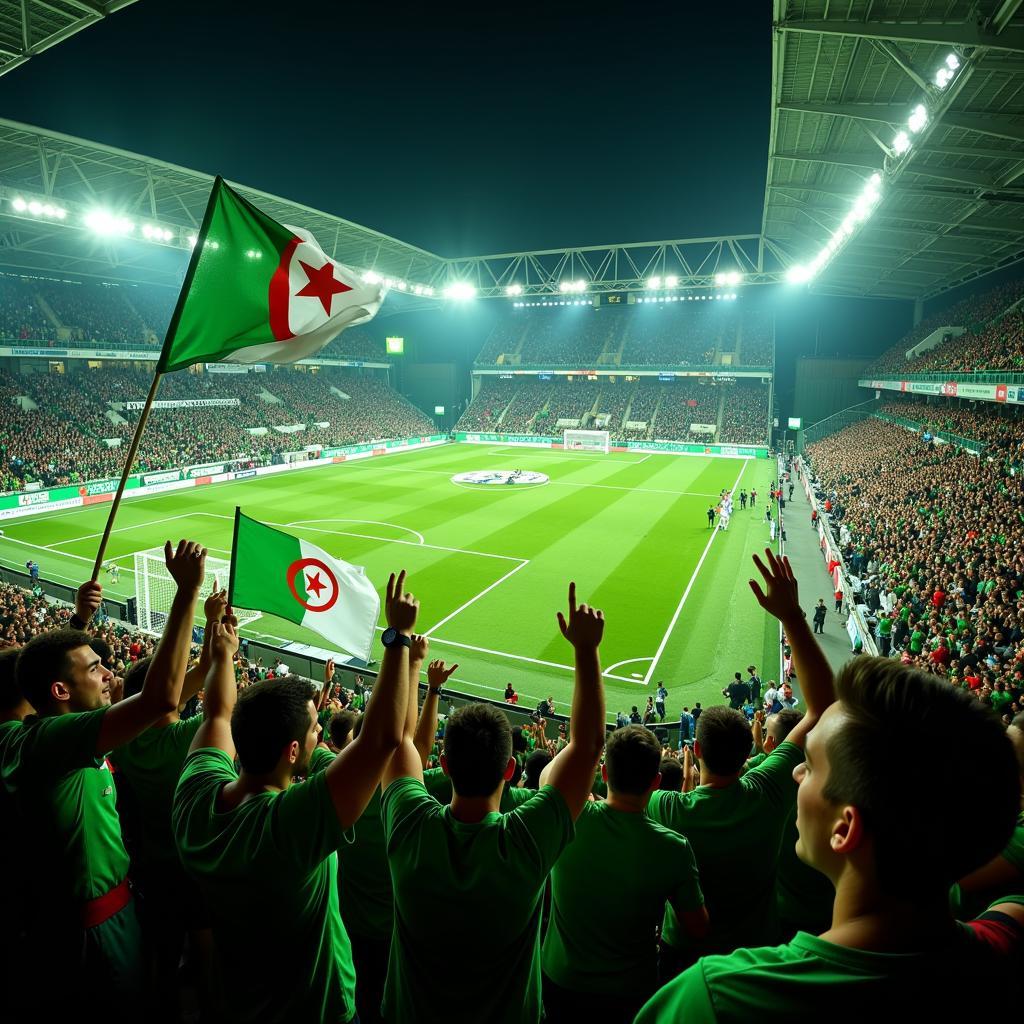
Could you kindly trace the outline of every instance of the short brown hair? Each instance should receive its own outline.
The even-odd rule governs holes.
[[[934,676],[886,658],[861,657],[848,662],[838,675],[836,686],[843,719],[827,745],[829,772],[823,795],[832,803],[853,805],[861,811],[874,841],[878,884],[891,893],[946,888],[1002,851],[1011,835],[1020,806],[1019,772],[1013,747],[996,715],[974,698]],[[935,756],[938,738],[956,736],[957,756]]]

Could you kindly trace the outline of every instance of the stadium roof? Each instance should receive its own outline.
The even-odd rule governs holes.
[[[815,289],[826,293],[925,299],[1022,257],[1024,253],[1024,21],[1017,15],[1022,0],[847,0],[842,5],[825,0],[774,0],[772,123],[762,233],[779,244],[798,261],[812,258],[829,240],[873,172],[883,172],[882,197],[872,216],[816,278]],[[892,145],[916,105],[923,103],[930,109],[928,123],[902,155]],[[958,68],[948,85],[940,86],[934,77],[951,53]]]
[[[136,1],[131,0],[25,0],[0,0],[0,75],[5,74],[40,53]]]

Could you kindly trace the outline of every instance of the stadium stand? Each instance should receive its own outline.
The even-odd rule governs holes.
[[[1024,341],[1020,312],[1004,316],[1024,295],[1024,277],[968,297],[937,313],[930,315],[895,345],[865,369],[864,373],[870,376],[901,372],[913,373],[940,370],[952,372],[973,372],[991,369],[1020,370],[1024,365]],[[964,327],[964,333],[908,360],[905,353],[940,327]]]
[[[161,384],[160,400],[232,398],[241,402],[231,407],[155,408],[139,449],[136,468],[141,471],[227,460],[265,462],[282,452],[299,450],[310,445],[339,445],[433,431],[431,421],[387,385],[370,379],[328,371],[316,374],[281,369],[274,373],[208,374],[180,373],[166,376]],[[0,400],[10,411],[0,424],[0,443],[4,456],[2,490],[16,490],[34,481],[48,487],[118,474],[124,461],[117,447],[107,446],[102,439],[131,439],[139,413],[121,408],[124,402],[143,401],[152,378],[145,370],[102,368],[74,373],[39,373],[16,375],[0,370]],[[304,431],[280,434],[271,428],[304,423]],[[14,404],[19,397],[28,398],[34,409]],[[267,433],[253,435],[252,428],[270,428]]]
[[[512,310],[495,326],[475,360],[478,365],[538,365],[584,369],[610,365],[635,366],[735,365],[767,367],[773,364],[773,328],[771,318],[757,312],[744,312],[726,302],[644,304],[631,307],[603,306],[597,309],[590,306],[536,310]]]

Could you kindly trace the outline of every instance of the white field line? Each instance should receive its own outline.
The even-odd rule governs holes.
[[[103,531],[82,535],[43,546],[55,550],[59,550],[62,545],[102,537]],[[159,521],[160,524],[191,517],[205,513],[190,512],[164,518]],[[119,527],[111,530],[111,535],[122,532],[130,531],[139,529],[140,525]],[[144,524],[147,526],[151,524]]]
[[[628,659],[615,663],[607,668],[604,672],[605,675],[624,665],[642,662],[647,662],[653,660],[651,657],[642,657],[638,658]]]
[[[428,629],[422,634],[428,638],[435,631],[455,617],[485,595],[525,567],[529,562],[525,560],[485,588]]]
[[[410,533],[418,538],[417,544],[421,545],[425,545],[425,539],[423,535],[417,531],[410,528],[387,522],[356,519],[327,518],[323,519],[318,519],[297,521],[287,524],[289,527],[300,526],[308,524],[331,523],[351,523],[373,525],[381,525]]]
[[[716,526],[711,537],[706,545],[681,597],[664,635],[651,662],[650,667],[643,680],[645,686],[649,684],[681,613],[683,607],[688,597],[711,547],[720,531]],[[738,486],[748,462],[744,461],[732,489],[734,491]]]

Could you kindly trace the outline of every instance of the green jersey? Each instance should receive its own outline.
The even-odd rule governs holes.
[[[795,805],[797,787],[791,773],[804,759],[802,747],[784,741],[758,766],[746,772],[738,781],[724,788],[701,786],[688,793],[654,792],[648,808],[651,818],[684,836],[691,842],[712,927],[705,947],[715,950],[757,945],[776,940],[778,931],[774,891],[779,847],[787,818]],[[687,944],[671,905],[667,906],[662,938],[668,945],[684,949]]]
[[[113,751],[111,757],[134,796],[138,815],[142,858],[150,866],[171,864],[177,866],[178,860],[171,828],[171,810],[175,789],[191,743],[203,720],[201,715],[161,727],[149,728],[135,739]]]
[[[122,838],[113,777],[106,759],[96,755],[102,721],[109,708],[45,717],[29,716],[21,725],[6,723],[1,769],[6,790],[13,792],[29,849],[27,853],[34,873],[49,880],[46,887],[57,902],[81,904],[105,894],[121,884],[128,874],[129,860]]]
[[[862,1021],[878,1015],[880,1008],[913,1012],[916,1019],[955,1019],[948,1013],[957,999],[990,1009],[989,998],[1000,987],[1009,994],[1014,988],[1006,985],[1007,958],[1001,957],[967,925],[957,925],[945,942],[929,952],[914,954],[883,954],[841,946],[801,932],[788,944],[777,947],[738,949],[730,955],[704,957],[660,990],[640,1011],[635,1024],[674,1024],[678,1022],[725,1022],[819,1020]]]
[[[283,1022],[298,1020],[344,1022],[353,1018],[355,980],[350,943],[339,912],[336,851],[346,840],[323,773],[315,770],[330,758],[317,757],[310,778],[283,791],[253,794],[231,810],[217,809],[223,787],[237,779],[231,756],[219,749],[203,748],[188,755],[174,798],[171,823],[182,864],[199,885],[210,913],[228,1001],[238,1019]],[[254,950],[271,957],[261,970],[254,962]]]
[[[553,867],[551,916],[542,951],[543,972],[558,985],[573,991],[622,995],[651,993],[657,985],[657,954],[656,933],[667,899],[680,912],[699,910],[703,902],[694,855],[686,838],[653,822],[645,813],[622,812],[602,802],[588,802],[576,823],[576,836]]]
[[[925,634],[921,631],[915,629],[910,638],[909,648],[911,653],[918,654],[922,652],[923,646],[925,639]]]
[[[552,866],[572,838],[574,825],[562,795],[548,785],[507,814],[491,813],[478,823],[462,823],[428,794],[420,781],[401,777],[384,791],[382,806],[395,898],[395,921],[383,1007],[385,1020],[396,1022],[414,1021],[435,1010],[452,1024],[532,1024],[541,1018],[540,924],[545,883]],[[458,972],[458,998],[451,998],[451,970]]]

